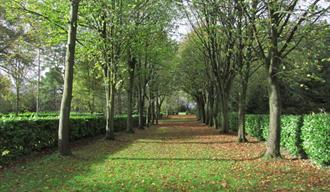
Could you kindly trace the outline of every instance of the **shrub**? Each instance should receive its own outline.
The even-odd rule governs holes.
[[[293,115],[286,115],[281,117],[281,129],[282,127],[281,136],[281,146],[288,150],[290,154],[294,155],[295,156],[305,156],[305,154],[302,148],[301,131],[301,129],[303,125],[303,116]]]
[[[330,114],[315,114],[313,115],[307,115],[303,116],[295,115],[282,115],[281,120],[281,146],[289,151],[291,155],[303,157],[307,156],[312,160],[317,163],[323,165],[330,165]],[[269,132],[269,115],[246,115],[246,132],[250,135],[259,139],[260,140],[267,140]]]
[[[309,158],[310,158],[315,162],[322,165],[330,165],[330,115],[328,114],[315,114],[311,115],[306,115],[304,118],[304,124],[302,128],[303,147],[307,154]]]
[[[28,154],[34,151],[39,151],[46,148],[55,147],[57,143],[58,118],[53,116],[51,117],[25,118],[26,117],[12,118],[2,118],[0,122],[0,164],[8,161],[22,155]],[[72,141],[88,137],[99,135],[105,132],[105,121],[103,117],[99,116],[71,116],[71,127],[70,140]],[[126,129],[126,125],[127,117],[123,116],[115,117],[114,128],[115,126],[115,131],[122,131]],[[135,115],[133,118],[133,125],[138,126],[138,119]]]
[[[229,126],[230,130],[234,132],[237,131],[238,131],[238,113],[232,112],[233,113],[229,113]]]
[[[262,115],[258,115],[254,114],[252,115],[246,115],[245,124],[246,131],[249,135],[258,139],[259,140],[264,140],[262,133],[263,133],[262,120]]]

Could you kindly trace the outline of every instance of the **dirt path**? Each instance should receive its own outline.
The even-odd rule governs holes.
[[[142,130],[137,130],[135,134],[120,133],[115,141],[105,141],[101,139],[95,142],[74,151],[75,156],[64,158],[55,154],[49,155],[40,159],[0,173],[0,191],[303,191],[330,191],[330,170],[316,168],[306,161],[285,159],[277,161],[266,161],[260,158],[265,148],[264,144],[249,137],[250,143],[240,144],[236,142],[236,135],[219,135],[217,131],[203,125],[192,118],[181,119],[177,118],[161,121],[160,125]]]

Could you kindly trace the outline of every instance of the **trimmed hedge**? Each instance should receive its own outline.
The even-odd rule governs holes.
[[[266,115],[246,115],[246,119],[245,124],[246,132],[250,135],[256,138],[261,141],[265,140],[263,136],[263,130],[267,128],[267,124],[268,116]]]
[[[34,118],[38,118],[43,117],[41,118],[57,117],[59,116],[59,112],[38,112],[40,113],[32,112],[23,112],[25,113],[20,113],[18,114],[14,113],[10,113],[4,114],[0,113],[0,118]],[[94,114],[89,113],[73,112],[70,113],[71,117],[73,117],[80,116],[78,117],[87,116],[103,116],[103,114],[101,113],[92,113]]]
[[[281,146],[289,151],[291,155],[303,157],[307,155],[310,159],[319,164],[324,165],[330,165],[330,114],[314,114],[312,115],[307,115],[303,116],[295,115],[282,115],[281,120]],[[246,128],[246,132],[251,136],[255,137],[260,140],[267,140],[268,135],[269,131],[269,115],[246,115],[246,120],[245,124]]]
[[[58,117],[48,117],[46,118],[3,118],[0,122],[0,164],[7,162],[9,160],[14,159],[20,156],[28,154],[34,151],[39,151],[46,148],[54,147],[57,145]],[[77,116],[75,117],[71,117],[71,127],[70,140],[73,141],[83,138],[99,135],[105,132],[105,120],[103,117],[91,116],[83,116],[81,117]],[[123,116],[115,117],[115,131],[122,131],[126,129],[127,117]],[[133,116],[133,125],[138,126],[138,116]]]
[[[328,114],[314,114],[312,115],[306,115],[304,118],[304,124],[302,128],[303,147],[309,157],[314,161],[319,164],[326,165],[330,165],[330,115]]]
[[[238,113],[229,113],[229,129],[232,131],[238,131]]]

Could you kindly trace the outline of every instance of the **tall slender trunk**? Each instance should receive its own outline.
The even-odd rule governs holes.
[[[209,98],[208,94],[209,96],[209,92],[206,97],[205,108],[205,124],[208,125],[209,125],[210,119],[210,105]]]
[[[79,0],[71,0],[70,23],[68,33],[68,40],[66,54],[65,70],[64,83],[64,87],[61,105],[60,114],[59,124],[58,137],[58,147],[60,155],[71,155],[70,142],[69,144],[70,128],[70,116],[72,96],[73,79],[73,75],[75,56],[76,39],[77,29],[78,12],[79,4]]]
[[[16,115],[18,115],[20,111],[20,83],[17,81],[21,81],[18,79],[16,81]]]
[[[122,97],[121,92],[119,89],[117,92],[118,103],[117,101],[118,114],[122,114],[123,113],[122,106]]]
[[[219,110],[219,104],[218,106],[219,100],[219,96],[216,94],[214,94],[215,97],[213,111],[213,119],[214,123],[213,123],[214,125],[212,126],[216,129],[219,129],[219,124],[218,120],[219,122],[218,118]]]
[[[38,74],[37,87],[37,91],[36,106],[36,112],[37,114],[40,110],[40,89],[41,73],[41,61],[40,57],[41,53],[41,49],[39,47],[38,52]]]
[[[280,150],[281,128],[280,124],[281,118],[281,105],[280,94],[279,81],[277,77],[275,75],[269,74],[268,80],[269,82],[269,106],[270,114],[269,129],[269,133],[267,141],[267,148],[265,156],[268,157],[272,158],[276,158],[281,157]]]
[[[147,108],[146,123],[146,127],[149,127],[150,126],[151,116],[150,117],[151,109],[151,105],[150,96],[149,99],[147,101]]]
[[[241,142],[247,142],[247,140],[245,136],[245,122],[246,100],[246,96],[247,88],[248,84],[247,79],[242,78],[241,81],[241,89],[239,95],[239,99],[238,116],[238,141]]]
[[[159,117],[160,111],[159,110],[160,106],[159,108],[160,105],[159,100],[159,93],[157,89],[157,92],[155,102],[155,117],[156,125],[160,124],[159,123]]]
[[[209,117],[208,122],[208,126],[211,127],[214,125],[214,113],[213,115],[214,109],[214,98],[213,87],[210,87],[208,93],[209,91],[208,98],[209,106],[208,111],[209,109],[208,115]]]
[[[155,123],[155,100],[156,99],[152,98],[151,103],[151,125],[154,125]]]
[[[138,98],[139,112],[139,129],[143,129],[144,127],[144,104],[145,104],[143,92],[143,87],[141,86],[141,82],[139,82]]]
[[[267,147],[265,157],[272,158],[277,158],[281,157],[280,148],[280,139],[281,127],[280,123],[281,119],[281,107],[280,90],[280,86],[278,77],[279,67],[281,63],[281,55],[278,47],[279,37],[277,24],[279,20],[278,15],[274,9],[269,9],[269,12],[272,17],[271,22],[272,22],[270,34],[271,46],[269,55],[268,62],[266,62],[268,70],[269,94],[269,108],[270,112],[269,131],[269,135],[267,141]]]
[[[221,133],[225,133],[225,134],[229,132],[229,102],[228,93],[227,91],[229,90],[224,90],[221,95],[221,107],[222,111],[221,109],[222,115],[222,128]]]
[[[115,99],[116,91],[116,87],[114,82],[111,83],[110,97],[111,101],[110,102],[110,110],[109,127],[110,129],[108,139],[112,139],[112,141],[115,137],[114,121],[115,111]]]
[[[127,89],[128,97],[128,106],[127,110],[128,115],[127,122],[127,130],[125,130],[129,133],[134,133],[133,126],[132,116],[133,106],[133,95],[134,81],[135,63],[136,62],[134,56],[132,59],[130,55],[129,58],[130,56],[128,63],[129,74],[128,79],[128,91]],[[129,55],[131,54],[130,52]]]
[[[110,73],[108,67],[105,70],[105,77],[106,75],[105,82],[105,90],[106,104],[105,102],[106,108],[106,134],[105,139],[108,139],[108,137],[110,134],[110,116],[111,104],[110,106],[111,100],[111,91],[110,86],[111,88],[109,76]]]
[[[106,101],[106,132],[105,139],[108,140],[113,140],[115,139],[114,128],[114,107],[115,89],[115,84],[111,81],[113,81],[112,75],[109,68],[110,68],[109,63],[108,66],[105,72],[106,77],[105,81]]]

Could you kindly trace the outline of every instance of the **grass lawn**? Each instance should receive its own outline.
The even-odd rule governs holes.
[[[265,144],[249,138],[251,143],[239,144],[235,135],[219,135],[217,131],[192,120],[182,122],[176,121],[162,121],[160,125],[144,130],[137,130],[135,135],[120,133],[115,141],[105,141],[101,139],[84,146],[75,149],[73,157],[61,157],[56,154],[47,155],[27,163],[22,163],[14,167],[0,171],[0,191],[142,191],[304,191],[330,191],[330,169],[320,169],[312,165],[307,161],[293,160],[286,157],[282,160],[274,161],[266,161],[260,158],[264,152]]]

